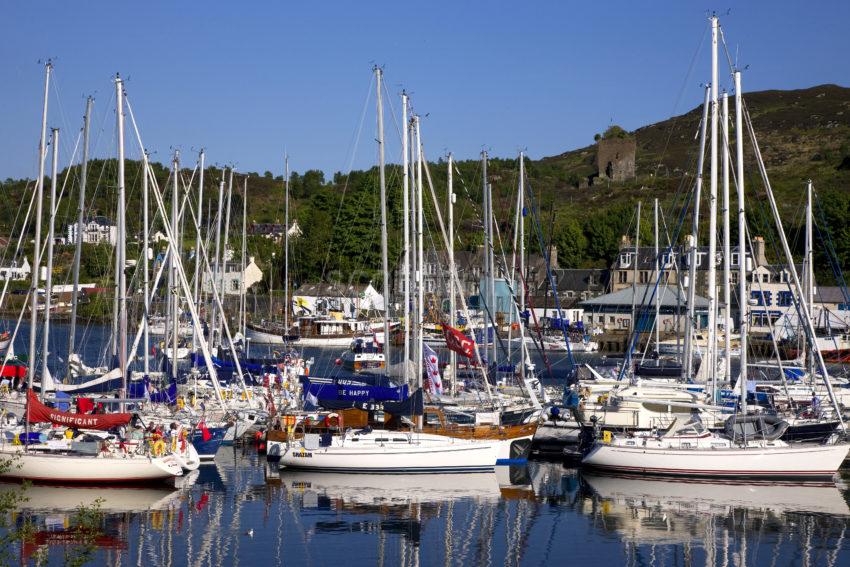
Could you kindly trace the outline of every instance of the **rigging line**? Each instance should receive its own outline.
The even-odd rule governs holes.
[[[673,114],[677,112],[682,100],[686,88],[696,63],[698,57],[701,52],[710,28],[710,26],[706,25],[697,48],[693,54],[690,62],[688,70],[680,88],[679,92],[673,106]],[[657,178],[658,169],[667,153],[676,126],[681,116],[674,116],[673,120],[666,139],[664,147],[659,157],[658,164],[656,165],[655,176]]]
[[[834,274],[839,285],[846,303],[850,304],[850,293],[848,293],[847,285],[838,258],[825,213],[820,199],[815,191],[813,191],[815,197],[814,202],[819,214],[820,220],[823,225],[823,234],[819,223],[814,223],[819,235],[821,235],[821,241],[824,242],[827,249],[826,253],[828,260],[833,268]]]
[[[351,142],[350,141],[351,151],[350,158],[345,177],[345,181],[338,205],[337,213],[334,225],[338,225],[342,210],[342,206],[345,200],[351,175],[354,160],[361,135],[369,102],[371,99],[371,93],[374,75],[370,75],[370,80],[363,106],[361,112],[359,123],[356,129]],[[331,249],[329,247],[326,253],[322,268],[320,281],[324,281],[327,268],[330,257]]]
[[[661,279],[661,273],[659,270],[650,296],[647,302],[647,295],[649,292],[649,285],[645,286],[643,297],[641,301],[641,313],[634,315],[635,319],[632,324],[629,340],[629,348],[627,349],[623,363],[618,373],[617,381],[622,380],[631,364],[632,354],[642,333],[639,329],[647,320],[649,310],[644,307],[644,305],[651,305],[656,296]],[[683,207],[681,211],[676,232],[676,240],[678,240],[678,236],[683,229],[687,215],[688,207]],[[666,254],[672,254],[672,245],[667,247]],[[636,294],[637,289],[635,284],[634,293]],[[636,263],[639,258],[635,258]]]
[[[547,278],[553,297],[559,320],[564,321],[563,312],[560,305],[560,299],[557,293],[557,285],[552,272],[551,263],[551,253],[550,249],[546,247],[542,230],[542,226],[539,217],[538,205],[534,197],[534,189],[528,179],[528,189],[527,193],[531,199],[532,226],[537,235],[538,244],[545,261]],[[567,351],[569,363],[567,380],[569,381],[575,377],[577,372],[577,367],[565,326],[561,323],[561,328]]]

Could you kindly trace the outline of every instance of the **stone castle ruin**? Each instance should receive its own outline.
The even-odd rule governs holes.
[[[636,174],[635,162],[636,152],[636,141],[634,137],[612,137],[598,139],[596,161],[597,179],[593,181],[610,180],[616,182],[621,182],[635,178]]]

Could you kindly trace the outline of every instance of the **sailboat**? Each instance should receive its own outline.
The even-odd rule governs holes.
[[[749,415],[747,411],[747,315],[744,311],[741,317],[741,370],[738,382],[740,411],[726,421],[725,435],[709,433],[698,417],[680,416],[662,432],[625,437],[606,434],[581,461],[584,465],[605,470],[681,476],[789,478],[832,477],[847,456],[849,446],[843,443],[815,444],[790,445],[779,439],[789,424],[776,418],[770,424],[763,415]],[[783,251],[788,262],[794,286],[802,303],[801,310],[808,339],[814,338],[814,328],[798,277],[750,119],[746,115],[748,128]],[[743,145],[744,115],[740,71],[734,70],[736,113],[739,250],[745,251],[746,220],[744,212],[744,180]],[[717,50],[719,27],[717,16],[712,16],[712,71],[711,94],[712,155],[711,182],[713,216],[717,184],[717,133],[718,111],[717,88]],[[739,263],[739,305],[748,305],[746,261]],[[818,353],[817,358],[831,402],[836,403],[822,357]],[[713,306],[715,294],[713,268],[709,275],[709,301]],[[713,376],[707,393],[712,401],[719,381]],[[717,347],[712,337],[709,341],[708,361],[712,361],[713,350]],[[709,334],[716,332],[711,307],[709,313]],[[715,231],[710,229],[710,239],[713,243]],[[843,428],[843,422],[838,414],[838,424]]]

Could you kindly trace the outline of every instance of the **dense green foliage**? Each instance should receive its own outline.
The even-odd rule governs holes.
[[[605,267],[613,261],[624,233],[634,237],[636,203],[642,200],[641,243],[652,243],[652,200],[660,199],[665,231],[680,243],[690,228],[690,215],[682,212],[694,183],[697,147],[694,139],[701,111],[697,108],[683,115],[630,132],[611,125],[600,138],[634,136],[637,143],[637,178],[623,183],[593,183],[595,149],[593,145],[560,155],[526,162],[529,198],[526,204],[528,249],[538,253],[541,241],[555,243],[561,267]],[[802,205],[805,179],[813,178],[824,215],[817,232],[830,235],[843,270],[850,268],[850,112],[850,89],[826,85],[800,91],[772,91],[748,94],[748,105],[789,235],[797,251],[801,249]],[[291,174],[291,221],[297,221],[303,235],[293,241],[290,253],[292,284],[321,280],[380,283],[380,216],[377,168],[334,174],[330,180],[317,169]],[[239,254],[244,180],[248,175],[248,222],[283,222],[283,178],[267,171],[262,174],[236,172],[233,185],[230,246]],[[471,250],[482,242],[481,198],[481,166],[479,160],[457,161],[455,175],[457,248]],[[518,159],[490,158],[488,169],[500,237],[507,248],[512,242],[518,180]],[[87,190],[88,214],[116,215],[115,160],[92,160]],[[769,255],[775,248],[775,230],[765,203],[763,186],[748,149],[746,184],[751,235],[765,235]],[[0,209],[1,232],[14,237],[5,255],[8,259],[32,194],[33,181],[8,179],[0,185],[0,193],[11,206]],[[391,269],[402,250],[402,171],[398,165],[387,165]],[[248,252],[266,273],[266,283],[280,289],[284,261],[281,242],[253,235],[247,241]],[[222,171],[210,167],[205,173],[205,194],[199,207],[195,188],[190,202],[195,213],[201,215],[210,255],[214,247],[215,230],[209,224],[217,212]],[[140,163],[127,162],[128,234],[132,241],[142,231]],[[88,245],[83,253],[82,278],[103,283],[112,277],[110,247]],[[79,167],[62,172],[70,178],[57,212],[57,226],[61,230],[76,217]],[[442,159],[427,165],[445,221],[446,164]],[[431,194],[426,192],[426,242],[428,247],[443,248]],[[68,282],[73,254],[71,246],[57,250],[55,282]],[[152,164],[166,207],[170,207],[170,167]],[[193,248],[195,236],[188,220],[184,221],[185,250]],[[823,276],[832,276],[821,244],[817,266]],[[152,231],[161,229],[152,197]],[[191,170],[180,171],[185,183],[194,178]],[[137,247],[127,257],[138,258]]]

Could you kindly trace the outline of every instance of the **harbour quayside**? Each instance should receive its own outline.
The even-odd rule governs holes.
[[[457,5],[447,19],[411,18],[364,6],[335,6],[318,27],[313,6],[249,7],[160,8],[140,44],[126,22],[145,23],[123,6],[86,13],[86,34],[77,7],[9,8],[8,104],[0,188],[8,203],[0,218],[0,554],[37,565],[154,563],[214,565],[348,562],[357,565],[620,564],[766,564],[848,565],[850,419],[850,293],[846,285],[850,165],[850,90],[833,83],[794,91],[745,92],[743,86],[811,76],[844,81],[831,57],[850,46],[836,26],[850,15],[844,6],[830,6],[830,18],[787,5],[771,15],[794,33],[793,50],[747,8],[681,18],[668,8],[620,6],[599,25],[577,27],[565,52],[559,21],[599,21],[587,8],[544,4],[510,17]],[[629,124],[676,93],[672,118],[629,131],[610,121],[588,147],[564,152],[545,137],[561,119],[572,125],[557,136],[578,134],[603,111]],[[436,54],[452,97],[435,96],[417,62],[425,46],[490,50],[477,64]],[[179,54],[189,75],[154,63],[149,46],[178,35],[194,48]],[[401,48],[392,66],[364,52],[366,28]],[[582,75],[583,95],[574,99],[551,54],[560,52]],[[610,98],[609,85],[626,84],[622,62],[632,62],[632,87],[661,96]],[[121,74],[78,56],[83,50],[112,56]],[[369,66],[343,69],[335,42]],[[614,65],[600,33],[626,47]],[[270,60],[288,46],[307,47],[284,59]],[[510,29],[497,43],[480,30]],[[333,76],[333,104],[321,81]],[[345,146],[343,171],[331,161]],[[578,529],[588,544],[570,546]]]

